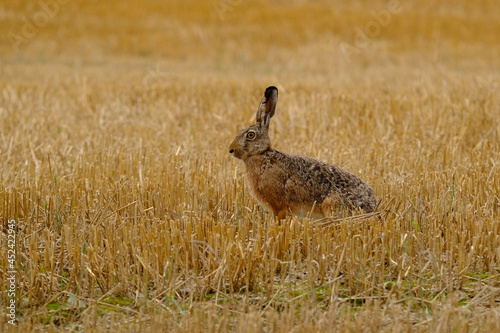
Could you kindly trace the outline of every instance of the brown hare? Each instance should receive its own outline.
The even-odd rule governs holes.
[[[269,126],[276,109],[278,97],[278,89],[271,85],[266,90],[257,110],[256,119],[256,124],[240,131],[229,147],[229,153],[244,162],[246,171],[247,183],[255,199],[269,207],[278,219],[284,219],[289,213],[306,216],[311,213],[312,218],[319,218],[329,216],[343,209],[350,210],[360,208],[367,212],[371,212],[375,210],[377,202],[373,189],[357,176],[342,169],[337,166],[308,157],[283,153],[272,148],[269,136]]]

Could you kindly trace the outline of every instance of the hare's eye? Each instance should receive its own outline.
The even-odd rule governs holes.
[[[247,134],[247,138],[251,140],[252,140],[254,139],[256,135],[255,132],[248,132]]]

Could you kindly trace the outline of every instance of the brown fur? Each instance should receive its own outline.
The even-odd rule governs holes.
[[[349,210],[360,208],[367,212],[371,212],[375,209],[377,200],[371,187],[358,177],[336,166],[308,157],[283,153],[272,148],[268,133],[270,120],[274,114],[277,102],[278,90],[274,87],[268,87],[257,111],[257,124],[253,125],[239,133],[229,147],[229,152],[235,157],[241,159],[245,163],[247,182],[253,196],[259,201],[267,205],[279,219],[284,219],[288,213],[306,215],[311,213],[314,218],[329,216],[344,208]]]

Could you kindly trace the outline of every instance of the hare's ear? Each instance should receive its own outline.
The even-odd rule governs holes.
[[[256,121],[260,126],[265,127],[269,127],[270,120],[274,115],[276,109],[278,97],[278,90],[275,86],[271,86],[266,89],[265,94],[260,103],[257,112],[256,117]]]

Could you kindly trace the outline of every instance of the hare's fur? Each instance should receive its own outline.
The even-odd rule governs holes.
[[[375,209],[377,202],[373,189],[357,176],[331,164],[308,157],[283,153],[272,148],[268,133],[270,120],[274,114],[277,102],[278,90],[274,87],[268,87],[257,111],[257,123],[241,131],[230,145],[229,150],[235,157],[244,160],[246,171],[247,183],[254,197],[259,201],[267,205],[279,219],[284,219],[288,213],[305,215],[312,213],[313,218],[329,216],[344,208],[351,209],[361,208],[366,212],[371,212]]]

